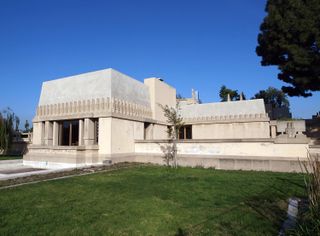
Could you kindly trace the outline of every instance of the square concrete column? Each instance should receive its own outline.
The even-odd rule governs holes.
[[[271,138],[276,138],[276,126],[275,125],[271,125]]]
[[[45,122],[41,122],[41,126],[40,124],[41,128],[41,145],[45,145]]]
[[[85,118],[84,121],[84,135],[83,137],[84,141],[84,145],[93,145],[94,143],[94,123],[91,119],[87,118]]]
[[[79,146],[84,145],[84,122],[81,118],[79,121]]]
[[[36,145],[44,145],[44,122],[34,122],[33,125],[33,132],[32,143]]]
[[[51,146],[53,143],[53,126],[52,122],[48,121],[45,121],[45,133],[44,137],[45,145]]]
[[[59,144],[59,126],[58,122],[54,121],[53,124],[53,146],[58,146]]]

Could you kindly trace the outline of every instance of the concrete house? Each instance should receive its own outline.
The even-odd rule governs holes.
[[[143,83],[113,69],[107,69],[43,82],[36,114],[33,120],[33,141],[23,159],[24,164],[44,168],[76,167],[94,164],[127,161],[162,163],[161,145],[166,145],[167,135],[166,131],[168,125],[159,104],[174,107],[179,103],[179,111],[186,125],[180,130],[178,150],[181,165],[193,165],[213,166],[217,168],[234,169],[249,169],[278,170],[272,166],[272,161],[285,161],[289,158],[291,162],[286,162],[289,166],[299,158],[306,158],[307,139],[303,136],[304,128],[303,124],[290,129],[291,137],[288,136],[289,130],[278,132],[277,127],[279,123],[270,121],[262,99],[252,100],[200,104],[193,94],[193,99],[176,99],[176,89],[157,78],[146,78]],[[254,164],[257,156],[261,156]],[[286,165],[280,169],[286,170]]]

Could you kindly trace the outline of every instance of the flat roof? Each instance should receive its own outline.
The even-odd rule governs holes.
[[[111,68],[102,70],[76,75],[49,81],[43,82],[39,102],[39,106],[77,101],[90,100],[92,99],[113,97],[119,99],[129,101],[141,105],[150,106],[149,90],[147,86],[141,82],[130,77]]]

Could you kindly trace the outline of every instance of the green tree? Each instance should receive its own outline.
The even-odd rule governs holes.
[[[170,107],[168,105],[162,106],[164,105],[160,105],[164,113],[164,115],[167,119],[168,126],[167,131],[168,136],[170,145],[166,146],[168,147],[163,147],[162,149],[165,153],[165,160],[168,166],[170,162],[170,160],[173,160],[173,165],[176,169],[178,163],[177,162],[177,147],[176,143],[178,138],[180,128],[184,125],[183,119],[179,113],[179,109],[178,104],[176,108]]]
[[[25,132],[29,132],[30,130],[30,125],[27,119],[25,122],[24,128],[25,126]]]
[[[312,91],[320,91],[320,0],[267,0],[266,10],[267,14],[260,27],[260,32],[258,36],[258,45],[256,49],[257,55],[262,57],[261,64],[263,66],[277,65],[280,71],[278,78],[291,86],[283,86],[282,90],[290,96],[302,96],[306,97],[312,95]]]
[[[231,101],[239,100],[240,98],[240,96],[237,90],[233,90],[228,88],[224,85],[222,85],[219,92],[219,97],[220,95],[221,102],[227,101],[228,99],[228,94],[230,97]]]
[[[242,97],[242,100],[246,100],[246,97],[244,93],[242,92],[241,91],[240,97]]]
[[[179,93],[176,94],[176,99],[184,99],[184,97]]]
[[[14,114],[10,108],[8,108],[1,112],[0,113],[0,153],[6,154],[9,149],[11,146],[14,133],[14,124],[19,118]]]
[[[269,88],[265,90],[261,90],[257,93],[254,95],[253,99],[264,99],[265,104],[270,104],[274,107],[282,107],[284,106],[289,107],[289,105],[290,105],[286,94],[282,91],[273,87],[269,87]]]
[[[19,131],[20,120],[19,117],[15,116],[15,131]]]

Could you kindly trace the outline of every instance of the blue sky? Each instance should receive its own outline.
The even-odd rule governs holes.
[[[162,78],[184,96],[190,96],[192,88],[197,89],[203,102],[219,101],[218,93],[221,85],[242,91],[249,97],[260,90],[272,86],[279,88],[284,84],[277,79],[277,68],[260,66],[260,59],[255,53],[260,23],[265,15],[265,0],[226,0],[222,1],[204,0],[163,0],[159,1],[121,0],[110,1],[54,0],[30,1],[0,0],[0,78],[1,84],[0,109],[10,106],[21,119],[23,124],[25,119],[31,120],[34,115],[43,81],[111,67],[131,76],[141,81],[145,78],[154,76]],[[298,118],[307,118],[320,110],[320,93],[316,92],[312,98],[290,98],[292,114]]]

